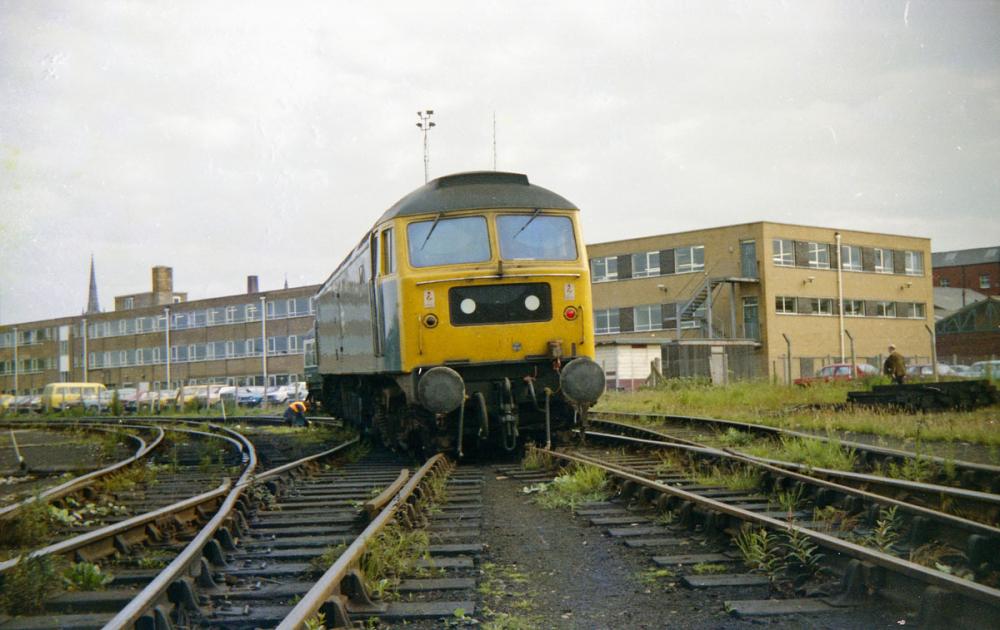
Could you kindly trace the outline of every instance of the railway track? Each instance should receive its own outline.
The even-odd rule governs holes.
[[[719,448],[728,448],[748,454],[755,452],[780,452],[783,443],[821,443],[840,450],[850,464],[850,472],[880,474],[893,471],[937,486],[948,486],[989,494],[1000,494],[1000,466],[947,458],[936,455],[901,450],[764,425],[719,419],[665,414],[603,411],[589,413],[589,422],[606,421],[629,424],[641,429],[652,429],[674,442]]]
[[[348,616],[410,621],[450,616],[457,610],[474,611],[475,557],[482,545],[462,540],[475,534],[466,528],[477,490],[475,474],[444,478],[451,465],[440,455],[412,475],[391,456],[381,453],[339,468],[322,463],[343,454],[356,440],[257,473],[257,444],[272,452],[273,460],[289,459],[288,435],[255,434],[253,442],[230,428],[211,426],[239,444],[242,467],[224,466],[216,472],[230,473],[218,487],[153,510],[76,535],[0,566],[6,588],[24,588],[24,574],[57,580],[61,577],[52,571],[52,562],[64,566],[73,561],[99,568],[107,583],[92,591],[65,591],[45,598],[31,614],[0,617],[0,628],[261,627],[282,624],[297,602],[307,601],[317,587],[344,594],[343,598],[324,596],[306,618],[328,615],[331,620]],[[368,600],[356,566],[367,545],[378,538],[382,527],[393,520],[408,528],[425,527],[429,543],[411,568],[416,575],[392,586],[408,600],[381,604]],[[431,484],[448,492],[435,514],[428,515]],[[158,500],[175,499],[193,490],[189,487],[164,491]],[[147,493],[137,491],[134,504],[152,506]],[[176,449],[167,456],[183,462],[199,453],[177,457]],[[323,572],[331,562],[337,570]]]
[[[619,493],[615,502],[590,506],[592,520],[633,546],[668,550],[676,544],[676,530],[662,524],[672,517],[688,531],[695,530],[717,542],[720,550],[711,554],[659,553],[652,558],[655,564],[678,572],[688,587],[725,589],[731,597],[725,605],[735,614],[745,616],[780,614],[829,614],[847,606],[861,606],[870,592],[920,612],[921,624],[931,627],[952,620],[981,625],[1000,614],[1000,591],[997,587],[1000,532],[996,528],[716,449],[665,441],[661,436],[632,437],[592,430],[587,446],[539,451],[556,462],[596,466],[618,481]],[[744,563],[729,540],[736,540],[759,555],[755,574],[733,570]],[[787,562],[798,588],[775,589],[778,562]],[[819,554],[824,554],[823,569],[841,580],[835,587],[816,579]],[[722,574],[695,575],[690,567],[707,564],[721,567]],[[798,553],[798,561],[779,558],[783,550]],[[756,597],[739,596],[739,589],[747,589]]]

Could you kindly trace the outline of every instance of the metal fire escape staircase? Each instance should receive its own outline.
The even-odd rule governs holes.
[[[715,327],[713,323],[712,308],[713,295],[717,287],[723,284],[730,284],[732,292],[731,297],[732,321],[732,337],[735,337],[736,322],[735,315],[735,285],[760,283],[758,278],[725,276],[713,277],[706,275],[700,285],[691,298],[678,309],[678,325],[677,329],[678,339],[680,339],[684,320],[703,322],[708,338],[725,338],[724,332]],[[704,305],[705,309],[703,315],[698,314]]]

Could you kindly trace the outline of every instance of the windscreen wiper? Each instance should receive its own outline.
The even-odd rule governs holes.
[[[514,239],[530,225],[541,212],[541,208],[536,208],[533,213],[529,219],[511,238]]]
[[[444,213],[438,213],[436,216],[428,233],[421,245],[420,249],[423,250],[425,246],[429,240],[443,214]]]

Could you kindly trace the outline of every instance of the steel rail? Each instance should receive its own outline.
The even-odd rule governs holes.
[[[378,495],[363,504],[362,508],[369,520],[373,520],[377,515],[401,489],[410,477],[410,470],[403,468],[394,482],[388,486]]]
[[[447,462],[446,458],[440,453],[430,458],[407,482],[405,486],[398,492],[364,530],[327,570],[311,589],[305,594],[277,627],[278,630],[297,630],[303,626],[308,619],[312,618],[331,597],[339,593],[342,583],[349,572],[360,560],[367,548],[368,541],[382,530],[408,500],[425,477],[437,466]]]
[[[22,501],[0,508],[0,520],[10,519],[22,508],[35,501],[52,501],[63,497],[86,486],[100,478],[115,472],[142,459],[162,442],[165,433],[161,428],[157,428],[158,432],[152,443],[148,444],[139,436],[126,434],[129,438],[138,442],[139,446],[135,453],[129,457],[104,468],[76,477],[56,486],[43,491]],[[142,427],[147,429],[153,427]]]
[[[865,451],[885,457],[893,457],[905,460],[918,458],[949,466],[972,471],[989,476],[1000,476],[1000,466],[996,466],[963,460],[954,460],[932,455],[926,455],[853,441],[840,439],[777,427],[745,422],[694,416],[684,416],[669,414],[611,411],[591,411],[590,420],[601,420],[600,416],[659,419],[685,423],[741,429],[752,432],[811,439],[827,442],[835,441],[840,445],[860,451]]]
[[[862,484],[878,485],[892,489],[937,497],[947,497],[967,504],[971,503],[983,511],[995,513],[1000,507],[1000,495],[967,489],[902,479],[897,479],[865,473],[818,468],[804,464],[753,456],[733,448],[717,449],[734,456],[793,470],[808,471],[810,477],[820,475],[829,479],[835,479]],[[689,440],[683,440],[671,435],[647,428],[604,420],[599,420],[591,424],[605,424],[617,430],[654,436],[653,440],[661,440],[710,449],[715,448]]]
[[[732,517],[789,533],[801,533],[818,545],[849,557],[868,562],[927,584],[942,587],[969,598],[1000,609],[1000,590],[953,576],[870,548],[855,544],[821,532],[800,527],[791,523],[749,511],[632,473],[622,468],[587,456],[544,449],[537,449],[541,452],[558,459],[596,466],[624,479],[662,493],[671,494],[680,498]]]
[[[200,559],[204,546],[209,542],[223,522],[229,515],[243,491],[247,480],[251,478],[257,463],[256,451],[253,445],[247,438],[236,432],[226,429],[229,433],[234,434],[244,446],[247,457],[246,465],[238,481],[230,491],[213,517],[185,547],[180,554],[113,618],[103,628],[108,629],[116,629],[130,627],[165,594],[168,587]]]
[[[196,496],[130,518],[47,546],[30,552],[27,557],[34,558],[49,555],[70,553],[93,544],[138,528],[145,528],[148,524],[209,502],[228,492],[233,484],[227,478],[216,488]],[[0,574],[16,566],[24,556],[19,556],[0,563]]]
[[[193,563],[198,561],[204,548],[224,521],[229,518],[241,494],[246,487],[267,481],[292,470],[320,459],[334,455],[358,443],[361,439],[357,437],[335,447],[268,470],[258,475],[254,474],[257,458],[252,442],[241,434],[226,427],[210,426],[220,428],[238,437],[239,441],[245,445],[248,456],[247,465],[237,482],[230,487],[228,494],[212,518],[173,562],[169,565],[121,611],[103,627],[107,629],[127,628],[134,624],[139,618],[161,598],[172,583],[189,570]]]
[[[653,440],[588,431],[588,435],[592,437],[618,440],[647,446],[676,448],[718,458],[734,460],[769,472],[778,476],[783,476],[816,486],[830,489],[841,493],[859,497],[873,502],[897,507],[916,516],[925,517],[970,533],[989,537],[993,539],[1000,539],[1000,529],[992,526],[871,492],[798,473],[747,457],[738,452],[702,447],[694,447]]]

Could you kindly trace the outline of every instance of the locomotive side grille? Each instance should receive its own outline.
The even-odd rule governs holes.
[[[455,326],[523,322],[549,321],[552,317],[551,287],[545,283],[525,283],[519,284],[455,287],[449,290],[450,323]]]

